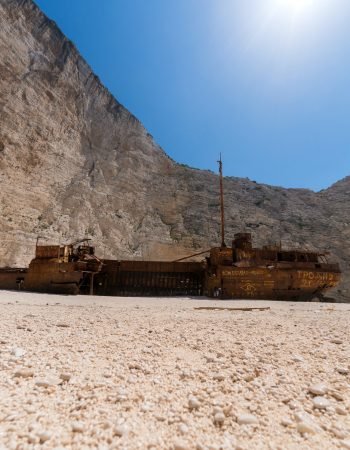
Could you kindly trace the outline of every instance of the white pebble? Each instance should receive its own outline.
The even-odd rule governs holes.
[[[196,397],[192,396],[190,396],[188,400],[189,409],[198,409],[200,406],[200,402]]]
[[[127,427],[124,425],[116,425],[113,431],[115,436],[121,437],[127,433]]]
[[[259,422],[259,421],[256,416],[255,416],[251,414],[242,414],[238,416],[237,419],[238,424],[242,425],[247,424],[258,424]]]
[[[308,433],[313,434],[319,431],[320,431],[319,427],[316,425],[308,414],[303,412],[297,412],[293,415],[297,423],[297,430],[301,433]]]
[[[225,380],[225,376],[222,374],[214,374],[213,377],[214,380],[219,381],[223,381]]]
[[[38,437],[40,441],[40,443],[43,443],[51,439],[52,436],[50,432],[45,431],[43,432],[38,433]]]
[[[337,414],[342,415],[347,415],[347,411],[344,407],[340,406],[336,406],[336,408],[335,409]]]
[[[313,394],[313,395],[320,396],[327,394],[328,390],[328,386],[322,383],[318,383],[318,384],[311,385],[309,388],[309,392]]]
[[[312,423],[302,421],[297,424],[297,431],[303,434],[304,433],[306,433],[313,434],[317,432],[316,426],[315,428]]]
[[[26,353],[26,351],[24,349],[20,348],[14,348],[13,350],[12,348],[11,354],[17,358],[19,358],[25,355]]]
[[[182,441],[180,440],[176,440],[173,445],[174,449],[175,450],[188,450],[188,446]]]
[[[60,383],[60,380],[55,378],[50,378],[46,379],[40,379],[36,380],[35,384],[40,387],[44,387],[46,388],[52,386],[54,386]]]
[[[214,423],[215,423],[220,425],[224,423],[225,419],[225,414],[224,416],[223,412],[217,412],[214,416]]]
[[[281,420],[281,424],[286,427],[288,427],[292,425],[293,423],[287,416],[286,418],[282,418]]]
[[[345,367],[337,367],[336,369],[339,374],[341,374],[345,375],[349,373],[349,369]]]
[[[329,400],[323,397],[319,396],[318,396],[313,399],[313,404],[314,408],[321,409],[327,409],[330,405],[330,404]]]
[[[187,425],[183,423],[180,423],[178,427],[178,431],[182,434],[187,434],[189,431],[189,429]]]

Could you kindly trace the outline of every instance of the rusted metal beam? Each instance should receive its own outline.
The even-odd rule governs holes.
[[[211,252],[210,251],[210,249],[203,251],[198,253],[192,254],[188,256],[172,261],[173,262],[180,262],[184,260],[188,259],[192,257],[198,256],[203,254]]]

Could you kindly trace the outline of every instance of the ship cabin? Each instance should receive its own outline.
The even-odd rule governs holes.
[[[232,243],[232,247],[218,247],[212,248],[208,260],[209,266],[229,266],[244,267],[263,266],[268,267],[272,266],[279,267],[285,267],[319,269],[325,268],[340,271],[338,264],[329,264],[326,258],[326,253],[320,253],[308,251],[290,250],[283,250],[280,245],[270,245],[259,248],[254,248],[252,244],[252,237],[250,233],[238,233],[234,235],[234,239]]]

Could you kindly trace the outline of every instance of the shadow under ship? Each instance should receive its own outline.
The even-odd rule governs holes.
[[[219,164],[220,175],[221,225],[221,246],[175,261],[141,261],[100,259],[95,254],[95,249],[85,240],[72,244],[51,246],[36,245],[35,257],[26,268],[0,268],[0,289],[17,290],[63,294],[82,294],[116,296],[204,296],[222,299],[239,299],[294,300],[305,301],[315,299],[322,300],[325,292],[337,285],[340,280],[341,272],[338,264],[328,262],[325,253],[321,253],[301,250],[285,250],[280,246],[267,246],[254,249],[250,233],[237,233],[230,248],[226,246],[224,238],[224,213],[222,163],[220,158]],[[209,255],[201,262],[185,261],[206,253]]]

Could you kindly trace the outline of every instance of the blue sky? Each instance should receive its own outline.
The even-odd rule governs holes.
[[[219,152],[223,154],[225,175],[244,177],[260,182],[288,187],[302,187],[320,190],[350,174],[350,26],[350,0],[35,0],[41,8],[76,45],[93,70],[118,100],[138,117],[155,139],[174,160],[198,168],[216,170]]]

